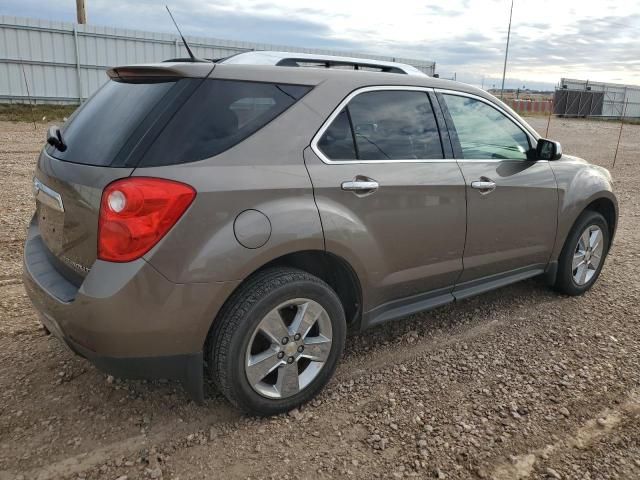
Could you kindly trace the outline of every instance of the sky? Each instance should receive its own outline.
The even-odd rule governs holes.
[[[166,0],[185,35],[189,35],[376,54],[435,61],[439,75],[487,88],[500,87],[508,25],[510,0],[451,0],[443,1],[389,0]],[[515,0],[506,84],[507,88],[551,89],[564,77],[640,85],[640,0]],[[92,24],[154,31],[175,32],[162,2],[147,0],[86,0],[88,23]],[[0,14],[75,22],[75,0],[1,0]]]

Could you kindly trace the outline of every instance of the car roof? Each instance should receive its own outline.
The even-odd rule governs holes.
[[[107,70],[107,74],[114,79],[125,79],[138,76],[143,77],[180,77],[203,78],[209,76],[213,77],[253,81],[266,81],[310,85],[314,86],[327,81],[338,81],[350,86],[358,87],[382,85],[400,85],[457,90],[493,98],[490,94],[478,88],[463,83],[431,77],[424,74],[416,75],[360,70],[325,68],[304,68],[288,66],[261,65],[238,63],[184,62],[180,61],[117,66]]]
[[[328,68],[306,68],[283,66],[201,62],[163,62],[161,63],[128,65],[111,68],[107,73],[113,80],[125,79],[137,76],[152,77],[173,77],[210,78],[306,85],[315,87],[323,85],[338,93],[345,94],[364,87],[385,86],[410,86],[463,92],[484,98],[507,110],[517,117],[519,116],[508,106],[484,90],[464,83],[421,75]],[[530,132],[536,132],[530,127]]]
[[[474,94],[488,98],[495,98],[483,90],[463,83],[431,77],[424,75],[411,75],[394,73],[324,68],[308,68],[237,64],[224,64],[217,64],[210,74],[210,78],[217,78],[297,84],[316,86],[328,82],[341,84],[346,89],[351,90],[362,87],[386,85],[411,86],[461,91]]]

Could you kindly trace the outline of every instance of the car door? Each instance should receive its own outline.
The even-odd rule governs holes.
[[[334,112],[314,138],[304,157],[313,184],[314,192],[324,231],[327,251],[345,259],[356,271],[362,285],[365,320],[376,323],[385,317],[400,316],[398,310],[417,303],[430,304],[446,303],[452,299],[451,290],[462,269],[466,214],[464,179],[458,165],[452,157],[448,136],[445,143],[449,158],[445,158],[436,115],[427,89],[406,87],[368,87],[350,94]]]
[[[455,153],[465,178],[467,191],[467,231],[464,258],[464,270],[456,287],[456,298],[493,286],[502,276],[505,281],[531,276],[544,271],[553,249],[557,223],[557,208],[558,198],[556,181],[548,161],[535,159],[535,139],[514,117],[494,103],[483,98],[456,92],[439,92],[438,96],[448,122]]]

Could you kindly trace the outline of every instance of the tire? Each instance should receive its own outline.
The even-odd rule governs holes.
[[[343,307],[336,293],[322,280],[301,270],[286,268],[274,268],[258,273],[242,284],[225,305],[216,320],[207,343],[210,375],[220,390],[232,404],[249,414],[257,416],[269,416],[289,411],[313,398],[331,378],[344,348],[346,333],[346,323]],[[274,363],[279,365],[261,380],[255,381],[265,372],[261,369],[268,361],[267,370]],[[317,321],[304,333],[305,329],[317,314]],[[292,339],[285,344],[284,339],[277,341],[280,336]],[[267,358],[260,363],[256,358]]]
[[[575,296],[580,295],[589,290],[597,280],[604,264],[610,245],[610,234],[607,222],[601,214],[592,210],[587,210],[578,217],[567,238],[559,259],[557,276],[555,286],[557,290],[568,295]],[[592,249],[591,256],[582,256],[582,261],[589,258],[587,271],[574,269],[574,255],[577,262],[581,262],[580,257],[584,251],[581,247],[581,238],[588,229],[594,229],[589,237],[590,243],[597,228],[602,235],[601,242],[601,251],[598,247]],[[594,261],[597,251],[600,251],[600,257],[596,268],[592,269],[589,261]]]

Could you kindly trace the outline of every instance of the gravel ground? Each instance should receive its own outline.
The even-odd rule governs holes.
[[[544,478],[581,479],[640,478],[640,293],[640,125],[626,125],[614,176],[621,209],[618,233],[599,283],[581,298],[563,297],[549,290],[538,280],[524,282],[469,300],[374,329],[349,339],[347,350],[334,380],[313,403],[283,416],[263,420],[242,416],[211,388],[205,406],[195,406],[175,383],[121,381],[104,375],[42,331],[20,283],[21,255],[26,226],[33,209],[30,184],[35,158],[43,140],[45,126],[0,122],[0,206],[0,472],[0,478],[71,479],[310,478],[484,478],[507,479]],[[565,151],[610,168],[619,127],[613,123],[553,119],[549,136],[562,142]],[[529,121],[544,134],[547,120],[536,117]]]

